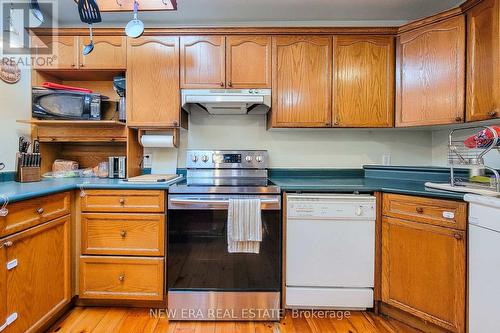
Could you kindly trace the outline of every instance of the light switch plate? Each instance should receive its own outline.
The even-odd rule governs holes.
[[[152,153],[148,153],[143,155],[143,168],[152,168],[153,160],[153,155]]]

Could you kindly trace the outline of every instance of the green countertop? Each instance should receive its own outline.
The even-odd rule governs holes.
[[[282,191],[295,192],[316,192],[351,193],[355,192],[368,193],[377,191],[448,199],[463,200],[464,193],[427,189],[423,184],[428,181],[446,182],[449,175],[448,168],[394,167],[364,166],[364,169],[313,169],[309,170],[277,169],[270,170],[270,181],[281,187]],[[11,202],[19,201],[60,192],[74,190],[82,188],[87,189],[149,189],[168,190],[169,186],[183,180],[163,183],[129,183],[125,181],[116,179],[80,178],[68,178],[66,179],[45,179],[40,182],[32,183],[20,183],[12,181],[0,182],[0,205],[4,202],[4,195]]]

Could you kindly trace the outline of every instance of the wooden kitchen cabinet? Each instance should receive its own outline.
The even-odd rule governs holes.
[[[33,48],[38,48],[34,54],[35,58],[33,62],[33,68],[38,70],[43,69],[47,70],[54,69],[77,69],[78,67],[79,56],[78,49],[78,36],[39,36],[33,35],[31,38]]]
[[[423,320],[422,325],[429,329],[425,323],[431,323],[452,332],[465,332],[466,268],[466,204],[462,202],[424,198],[392,194],[383,194],[381,296],[382,302],[403,313],[398,319],[410,325],[415,325],[415,317]],[[383,312],[389,315],[393,315],[394,310],[383,308]]]
[[[271,36],[228,36],[226,39],[226,88],[271,88]]]
[[[397,39],[396,86],[396,126],[401,127],[460,123],[464,122],[465,60],[465,17],[461,15],[446,20],[401,33]]]
[[[80,69],[94,69],[98,70],[103,69],[121,69],[125,70],[127,66],[126,59],[126,47],[127,41],[125,36],[94,36],[94,50],[88,55],[80,55]],[[85,45],[89,44],[89,37],[83,36],[79,36],[79,54],[82,54]]]
[[[127,124],[131,127],[159,128],[172,127],[178,127],[180,123],[179,61],[179,37],[163,37],[148,36],[135,39],[130,39],[127,44]]]
[[[70,302],[71,298],[70,247],[70,219],[68,215],[16,234],[0,241],[0,260],[3,264],[0,273],[2,285],[0,289],[5,288],[5,292],[1,293],[4,311],[0,310],[2,315],[1,322],[6,318],[2,313],[6,311],[6,315],[16,319],[6,327],[5,332],[11,333],[24,332],[37,332],[47,321],[52,318]]]
[[[180,74],[181,84],[181,88],[225,88],[225,36],[182,36],[180,39],[180,63],[181,69]]]
[[[270,127],[331,127],[332,110],[331,106],[332,88],[332,38],[324,36],[275,36],[272,41],[272,66],[273,106],[270,116]]]
[[[394,122],[394,68],[395,64],[394,53],[394,38],[390,36],[334,36],[334,53],[333,102],[334,126],[345,127],[392,127]]]
[[[500,0],[483,0],[466,12],[467,22],[467,72],[466,121],[475,121],[491,119],[500,117]]]

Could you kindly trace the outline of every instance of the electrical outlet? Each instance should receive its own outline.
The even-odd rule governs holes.
[[[383,153],[382,160],[382,164],[386,166],[390,166],[392,162],[392,157],[390,153],[385,153],[384,155]]]
[[[143,168],[152,168],[153,159],[153,155],[152,153],[148,153],[143,155]]]

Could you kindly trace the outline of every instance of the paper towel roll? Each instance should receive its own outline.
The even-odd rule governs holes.
[[[141,145],[146,148],[170,148],[174,147],[174,137],[171,135],[142,135],[141,138]]]

